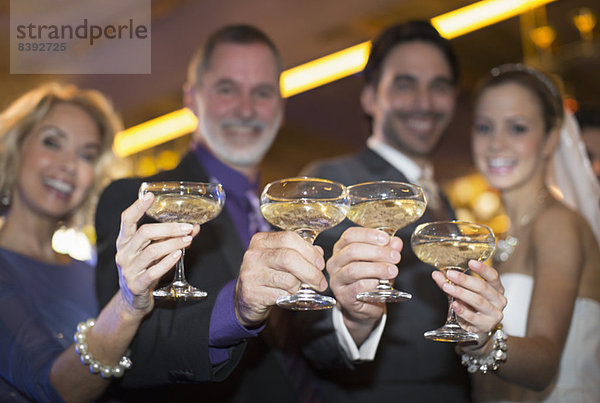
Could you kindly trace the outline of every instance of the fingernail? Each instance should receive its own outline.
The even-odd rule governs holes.
[[[328,284],[326,280],[327,279],[323,279],[320,284],[320,288],[318,289],[323,290],[325,290],[327,288]]]
[[[182,223],[180,227],[181,231],[187,232],[191,232],[193,229],[193,225],[188,223]]]
[[[455,288],[455,286],[453,284],[449,283],[444,283],[443,285],[443,289],[446,291],[450,292],[454,290]]]
[[[321,257],[320,257],[315,260],[315,265],[321,270],[323,270],[325,267],[325,263],[323,258]]]
[[[377,243],[381,245],[387,245],[389,242],[389,236],[383,232],[379,232],[377,236]]]
[[[179,259],[181,257],[182,251],[180,250],[179,250],[175,251],[175,252],[171,254],[171,257],[174,259]]]
[[[187,243],[191,242],[192,238],[192,236],[191,236],[187,235],[189,236],[185,236],[181,239],[185,242],[183,243]]]
[[[400,254],[398,251],[392,250],[390,254],[391,257],[395,262],[400,260],[401,255]]]
[[[152,196],[152,194],[150,193],[145,193],[142,198],[143,201],[145,201],[149,200]]]
[[[398,270],[396,266],[394,265],[392,265],[388,267],[388,271],[391,276],[395,276],[396,275]]]

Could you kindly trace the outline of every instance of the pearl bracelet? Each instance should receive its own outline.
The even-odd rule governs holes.
[[[80,358],[83,365],[89,365],[90,372],[94,374],[100,374],[102,378],[108,379],[112,377],[119,378],[124,375],[124,371],[131,368],[132,362],[130,358],[125,355],[120,359],[119,363],[112,367],[104,365],[94,359],[93,355],[88,350],[87,339],[87,333],[95,324],[95,319],[91,318],[84,322],[79,322],[74,338],[76,346],[76,351]]]
[[[492,351],[485,357],[479,359],[467,354],[463,354],[461,358],[462,365],[466,366],[469,373],[474,373],[479,372],[486,374],[491,371],[493,372],[498,370],[500,363],[506,361],[508,346],[506,342],[508,336],[503,332],[501,323],[499,324],[492,336],[494,341]]]

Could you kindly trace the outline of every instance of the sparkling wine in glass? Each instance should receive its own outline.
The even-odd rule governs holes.
[[[377,181],[358,184],[348,187],[350,206],[347,216],[353,222],[364,227],[377,229],[385,232],[391,237],[400,229],[417,220],[423,215],[427,204],[422,189],[418,186],[406,183],[387,181]],[[357,299],[366,302],[398,302],[412,298],[411,294],[393,289],[390,280],[380,280],[375,290],[358,293]]]
[[[176,182],[145,182],[141,184],[139,191],[140,198],[147,193],[153,193],[155,198],[146,214],[156,220],[162,222],[175,222],[195,224],[201,225],[215,218],[221,211],[225,202],[225,192],[220,184],[193,182]],[[175,275],[171,284],[153,291],[154,298],[164,299],[184,299],[199,300],[207,297],[207,293],[191,285],[186,281],[184,271],[184,250],[182,250],[181,257],[176,266]]]
[[[264,189],[261,195],[261,211],[266,220],[273,225],[283,230],[296,231],[303,239],[312,244],[319,233],[335,226],[344,220],[348,206],[348,200],[346,188],[341,184],[324,179],[300,177],[280,180],[268,184]],[[300,290],[295,294],[279,298],[277,304],[284,308],[295,310],[311,310],[332,308],[336,302],[334,298],[318,294],[308,284],[301,284]]]
[[[486,226],[466,221],[439,221],[419,225],[412,234],[411,243],[414,252],[419,259],[441,271],[453,270],[468,271],[468,260],[484,261],[489,258],[495,250],[496,240],[492,230]],[[449,296],[449,305],[446,323],[440,328],[424,333],[425,338],[437,341],[455,342],[476,341],[478,338],[477,334],[464,330],[459,324],[452,306],[454,298]]]

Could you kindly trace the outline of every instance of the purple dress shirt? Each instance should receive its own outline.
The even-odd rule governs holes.
[[[221,183],[226,193],[227,210],[233,221],[241,241],[245,249],[248,247],[252,234],[250,215],[256,213],[247,196],[248,191],[257,194],[259,181],[252,183],[242,174],[223,163],[202,146],[196,145],[193,150],[199,163],[204,167],[212,181],[216,183]],[[213,366],[229,359],[229,347],[237,344],[248,338],[257,336],[264,326],[254,329],[248,329],[241,325],[237,319],[234,306],[234,295],[236,280],[234,279],[227,283],[220,291],[217,297],[211,316],[209,334],[209,357]]]

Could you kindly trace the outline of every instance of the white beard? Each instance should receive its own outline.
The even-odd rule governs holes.
[[[221,160],[231,165],[248,167],[258,165],[274,141],[281,122],[281,115],[279,115],[273,125],[271,129],[266,129],[264,123],[259,121],[245,122],[237,120],[224,120],[218,124],[218,131],[223,130],[223,126],[234,123],[243,126],[250,126],[254,128],[258,127],[262,132],[260,138],[251,144],[236,144],[233,142],[228,142],[226,136],[219,134],[215,135],[205,120],[204,120],[199,128],[201,137],[205,142],[209,149]]]

